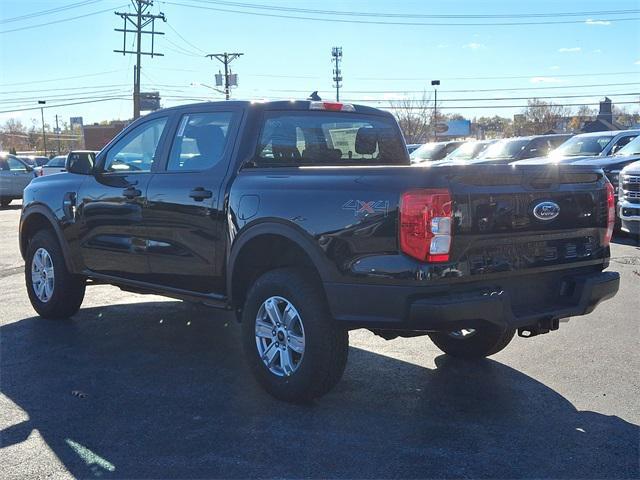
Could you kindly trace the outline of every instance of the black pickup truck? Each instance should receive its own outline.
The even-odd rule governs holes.
[[[619,275],[606,271],[615,212],[613,189],[601,170],[586,166],[411,166],[401,132],[392,114],[364,106],[310,101],[255,103],[232,101],[175,107],[152,113],[134,122],[92,159],[69,164],[67,173],[36,179],[25,189],[19,236],[28,294],[34,309],[44,318],[66,318],[78,312],[88,284],[108,283],[133,292],[158,294],[235,311],[242,324],[245,357],[260,383],[274,396],[289,401],[307,401],[328,392],[339,380],[347,362],[349,329],[366,328],[387,339],[426,334],[447,354],[469,358],[485,357],[503,349],[516,333],[526,338],[557,329],[560,319],[587,314],[618,291]]]

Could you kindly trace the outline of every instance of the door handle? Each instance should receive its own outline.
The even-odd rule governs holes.
[[[123,196],[129,199],[131,199],[142,196],[141,195],[141,191],[133,186],[130,186],[123,190]]]
[[[189,195],[192,198],[196,201],[202,201],[205,199],[211,198],[212,196],[212,192],[208,190],[206,190],[202,187],[197,187],[190,192]]]

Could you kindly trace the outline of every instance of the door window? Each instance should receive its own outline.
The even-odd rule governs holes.
[[[229,128],[233,113],[229,112],[211,112],[207,113],[186,114],[182,116],[172,147],[167,168],[168,171],[200,171],[208,169],[216,165],[222,158],[227,143]]]
[[[112,147],[108,151],[103,170],[107,172],[142,173],[145,172],[150,172],[155,158],[158,146],[167,122],[167,117],[152,120],[137,127],[121,139]]]
[[[10,171],[15,172],[26,172],[27,170],[24,164],[15,158],[9,157],[7,160],[9,167]]]

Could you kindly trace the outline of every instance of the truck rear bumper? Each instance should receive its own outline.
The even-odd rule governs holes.
[[[476,284],[440,289],[389,286],[341,284],[324,284],[334,318],[349,328],[364,328],[423,331],[449,331],[465,328],[472,328],[486,322],[517,328],[534,326],[543,321],[555,321],[560,319],[588,314],[601,302],[613,297],[619,289],[619,274],[615,272],[595,272],[585,274],[557,275],[542,279],[520,279],[515,283],[509,277],[504,278],[504,287],[498,281],[484,285]]]

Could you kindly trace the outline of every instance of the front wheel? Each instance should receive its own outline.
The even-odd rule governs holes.
[[[446,354],[456,357],[470,359],[486,357],[497,353],[505,348],[511,341],[515,333],[516,329],[505,328],[490,324],[474,329],[463,329],[450,332],[440,332],[428,334],[436,346]]]
[[[27,251],[25,269],[25,280],[30,301],[33,307],[40,316],[46,318],[67,318],[75,314],[81,306],[85,292],[85,281],[84,277],[72,274],[67,270],[61,248],[53,232],[46,230],[41,230],[30,239]]]
[[[270,394],[279,399],[295,403],[307,402],[328,392],[341,378],[346,364],[348,353],[348,332],[336,325],[331,318],[326,302],[320,292],[320,287],[302,271],[286,268],[267,272],[258,279],[248,293],[242,314],[243,344],[246,358],[257,380]]]

